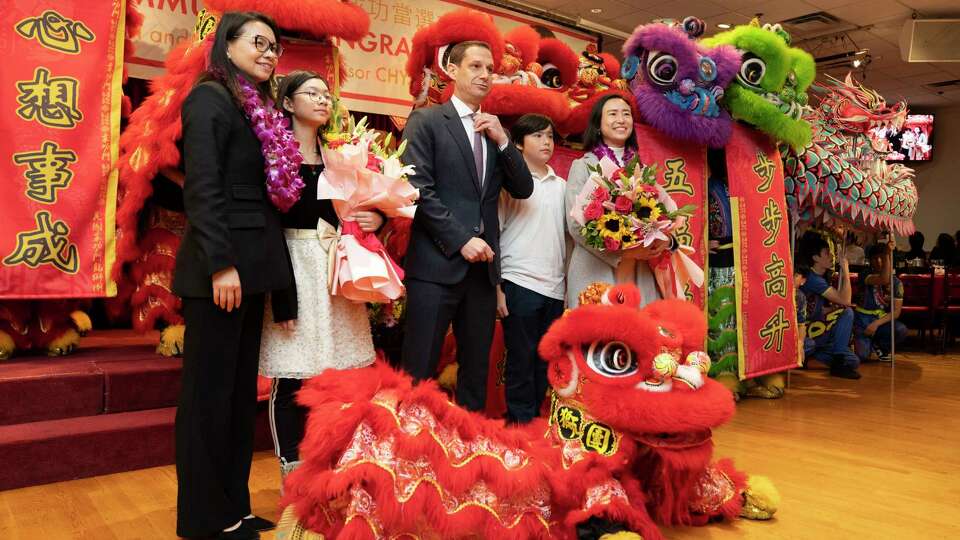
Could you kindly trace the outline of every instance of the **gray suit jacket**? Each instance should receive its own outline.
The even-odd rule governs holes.
[[[588,153],[572,163],[568,176],[565,192],[565,209],[568,231],[575,243],[570,258],[567,275],[566,305],[570,308],[577,307],[579,294],[593,282],[614,283],[614,269],[619,263],[622,257],[616,252],[601,251],[587,245],[580,231],[580,225],[569,215],[576,198],[589,178],[588,166],[598,165],[599,161],[593,153]],[[644,305],[661,298],[653,275],[646,261],[637,261],[635,282],[642,296],[642,304]]]
[[[463,280],[470,266],[460,253],[460,249],[473,237],[482,237],[495,252],[495,261],[487,267],[492,284],[499,282],[499,239],[498,202],[501,186],[517,199],[527,199],[533,192],[532,177],[521,154],[512,143],[501,152],[494,142],[488,139],[484,182],[479,180],[470,143],[454,106],[448,102],[442,105],[413,111],[403,131],[407,146],[403,159],[406,164],[414,165],[416,170],[409,180],[420,192],[404,267],[407,277],[430,282],[451,285]]]

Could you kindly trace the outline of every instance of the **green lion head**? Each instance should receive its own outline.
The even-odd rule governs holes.
[[[737,77],[729,86],[721,103],[737,119],[751,124],[774,139],[788,144],[799,151],[811,141],[810,124],[801,117],[808,100],[806,92],[815,77],[815,62],[812,56],[801,49],[790,46],[790,36],[777,25],[761,27],[755,20],[748,25],[739,26],[704,40],[705,45],[713,47],[722,44],[732,45],[742,52],[742,63]]]

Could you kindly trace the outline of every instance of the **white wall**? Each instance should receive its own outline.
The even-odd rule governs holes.
[[[951,235],[960,228],[960,107],[910,111],[918,113],[931,113],[935,115],[933,132],[934,146],[931,162],[918,162],[913,165],[916,173],[915,183],[919,194],[919,205],[914,220],[917,229],[923,233],[925,238],[925,249],[929,251],[935,244],[938,234],[945,232]],[[901,244],[906,245],[905,240]]]

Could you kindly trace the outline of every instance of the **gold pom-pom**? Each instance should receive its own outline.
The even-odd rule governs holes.
[[[676,357],[669,353],[658,353],[653,359],[653,367],[655,372],[656,372],[664,378],[669,378],[675,375],[678,367],[678,363]]]
[[[184,336],[185,326],[181,324],[179,325],[172,325],[165,328],[161,331],[160,341],[157,347],[157,353],[166,356],[179,356],[183,354],[184,346]]]
[[[780,496],[778,491],[770,479],[764,476],[759,476],[755,475],[748,478],[748,484],[745,493],[745,503],[741,512],[741,516],[748,519],[759,520],[766,520],[772,518],[778,509],[781,501]]]
[[[10,358],[13,354],[16,348],[15,342],[9,334],[1,330],[0,331],[0,360],[5,360]]]

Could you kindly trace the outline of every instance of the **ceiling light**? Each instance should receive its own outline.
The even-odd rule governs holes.
[[[716,26],[721,29],[727,29],[731,28],[731,25],[727,23],[720,23],[716,25]]]
[[[591,13],[596,14],[602,13],[602,8],[592,8],[590,11]]]

